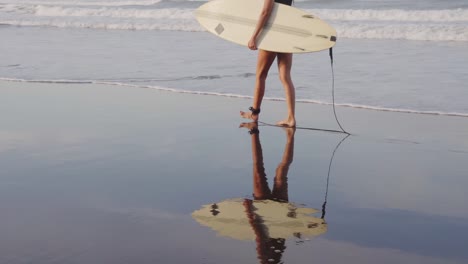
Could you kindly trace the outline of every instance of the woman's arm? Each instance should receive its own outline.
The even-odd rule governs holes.
[[[269,17],[273,8],[274,4],[274,0],[264,0],[263,8],[260,15],[255,29],[253,33],[251,38],[248,43],[248,47],[252,50],[256,50],[257,48],[256,44],[256,40],[258,36],[261,32]]]

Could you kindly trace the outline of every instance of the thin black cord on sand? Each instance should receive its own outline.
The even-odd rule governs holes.
[[[333,52],[331,47],[329,50],[329,53],[331,61],[332,79],[332,99],[334,116],[337,123],[341,129],[343,133],[345,133],[349,135],[351,133],[349,133],[344,130],[337,117],[335,106],[335,95],[334,88],[335,80],[334,75],[333,58]]]
[[[348,135],[341,140],[337,145],[334,150],[330,160],[328,171],[326,186],[325,198],[324,202],[322,206],[322,214],[321,218],[323,219],[325,218],[327,201],[328,193],[329,182],[333,160],[336,152],[340,146],[350,135],[349,133]]]
[[[304,127],[300,127],[296,126],[295,129],[311,130],[318,131],[330,132],[337,133],[345,133],[349,135],[349,133],[337,130],[322,129],[314,128]],[[290,127],[278,125],[266,123],[264,122],[258,121],[258,123],[264,126],[269,126],[285,128],[289,128]]]

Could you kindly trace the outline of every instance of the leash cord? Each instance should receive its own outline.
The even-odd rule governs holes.
[[[334,75],[333,58],[333,52],[331,47],[329,50],[329,54],[331,62],[332,78],[332,102],[335,119],[338,125],[343,132],[349,135],[351,133],[346,132],[340,123],[337,116],[336,112],[335,103],[335,79]]]

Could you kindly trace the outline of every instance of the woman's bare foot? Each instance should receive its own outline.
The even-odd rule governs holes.
[[[287,119],[277,122],[276,125],[285,127],[289,127],[291,128],[296,126],[296,122],[294,118],[287,118]]]
[[[242,118],[254,120],[252,121],[257,122],[259,117],[258,114],[254,114],[250,112],[246,112],[240,111],[240,114]]]

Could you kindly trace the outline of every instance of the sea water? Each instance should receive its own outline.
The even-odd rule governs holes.
[[[135,88],[139,87],[222,96],[248,97],[252,95],[255,78],[256,53],[246,48],[220,39],[206,32],[195,20],[194,10],[207,1],[167,0],[0,0],[0,79],[13,81],[44,82],[107,83]],[[468,116],[468,73],[468,0],[437,1],[433,0],[400,1],[396,0],[349,0],[325,1],[297,0],[294,5],[320,17],[337,29],[338,41],[334,49],[335,96],[337,104],[348,106],[390,111],[405,111],[421,113]],[[292,73],[297,92],[297,100],[303,103],[331,104],[332,76],[328,51],[295,55]],[[267,85],[266,98],[282,100],[284,94],[274,64]]]

